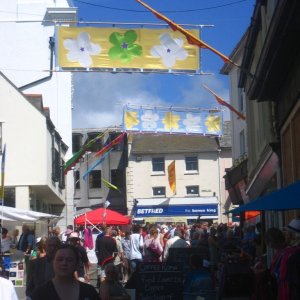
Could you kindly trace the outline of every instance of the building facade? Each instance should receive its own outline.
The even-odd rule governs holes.
[[[300,126],[299,75],[300,65],[299,16],[300,2],[295,0],[285,0],[281,1],[270,0],[266,1],[257,1],[255,6],[245,42],[242,59],[238,83],[232,81],[231,85],[233,90],[241,89],[245,92],[247,116],[247,130],[248,152],[246,193],[250,201],[255,201],[259,197],[298,181],[300,177],[300,163],[299,156],[300,144],[297,135]],[[266,227],[275,226],[281,227],[288,224],[291,219],[299,216],[299,210],[291,209],[284,212],[265,211],[263,215]],[[298,195],[294,195],[296,202]]]
[[[247,127],[247,122],[246,107],[247,103],[245,100],[245,94],[243,89],[238,87],[238,84],[241,71],[236,65],[230,64],[225,64],[220,73],[229,76],[230,84],[230,104],[234,107],[246,117],[246,120],[240,119],[235,113],[231,112],[232,147],[232,166],[226,169],[225,181],[227,190],[228,190],[230,197],[230,202],[234,205],[238,205],[248,203],[249,199],[246,193],[246,188],[248,181],[248,170],[247,166],[248,162],[248,150]],[[248,31],[246,32],[230,55],[230,59],[238,65],[241,65]]]
[[[146,134],[133,134],[128,137],[128,167],[126,172],[127,188],[127,200],[129,212],[137,220],[160,222],[189,221],[194,221],[199,218],[203,220],[221,220],[222,207],[227,199],[224,186],[222,190],[222,173],[223,161],[222,152],[217,138],[189,135],[168,135]],[[175,163],[175,191],[170,186],[170,166]],[[228,165],[231,161],[231,150]]]
[[[1,10],[0,14],[1,24],[0,38],[3,40],[0,60],[2,73],[17,87],[19,91],[28,94],[39,94],[43,96],[43,102],[45,107],[49,107],[50,116],[56,131],[57,131],[68,148],[66,155],[67,160],[72,154],[72,80],[71,73],[65,72],[60,73],[55,71],[55,30],[57,22],[61,22],[62,26],[69,26],[68,21],[75,21],[77,18],[77,9],[70,7],[73,5],[72,1],[62,0],[54,0],[36,1],[24,0],[20,1],[16,0],[5,0],[1,2]],[[62,215],[64,217],[60,223],[62,227],[73,222],[73,177],[71,173],[65,177],[66,193]],[[7,142],[7,147],[13,149]],[[23,204],[29,208],[29,203]],[[26,140],[29,144],[31,139]],[[45,208],[38,208],[43,211]]]
[[[64,176],[62,166],[64,162],[66,153],[68,148],[55,128],[49,116],[49,111],[44,108],[41,95],[32,95],[24,96],[4,75],[0,73],[0,88],[2,96],[0,103],[0,126],[2,145],[5,145],[5,181],[4,206],[9,206],[23,209],[46,212],[57,215],[61,214],[64,207],[66,197]],[[3,156],[3,147],[0,152]]]
[[[113,147],[111,152],[107,155],[103,161],[89,172],[89,169],[98,162],[101,158],[96,156],[96,153],[111,142],[122,133],[120,128],[99,128],[97,129],[73,129],[73,152],[76,152],[90,141],[100,135],[103,134],[97,141],[76,164],[73,171],[75,187],[74,188],[74,203],[76,214],[78,214],[86,209],[102,207],[107,200],[110,203],[109,208],[120,212],[127,215],[126,194],[126,187],[125,172],[127,164],[127,148],[126,137],[118,144]],[[105,182],[108,182],[117,187],[118,190],[109,187]]]

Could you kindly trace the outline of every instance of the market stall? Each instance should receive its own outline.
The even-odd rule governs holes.
[[[110,209],[103,208],[100,208],[93,210],[76,217],[75,216],[74,223],[77,225],[94,225],[92,226],[99,225],[127,225],[131,223],[131,218],[121,214],[117,212]]]
[[[22,225],[25,224],[29,225],[34,231],[36,237],[48,234],[48,226],[55,224],[62,218],[58,216],[50,214],[39,212],[15,208],[14,207],[0,206],[0,218],[2,226],[10,232],[18,230],[20,231]],[[25,269],[24,264],[24,256],[22,252],[22,256],[19,251],[14,247],[9,253],[3,253],[0,257],[0,271],[2,274],[2,276],[9,278],[12,282],[14,286],[18,287],[22,287],[24,284],[24,274]],[[2,237],[1,236],[0,246],[2,242]]]
[[[5,220],[3,221],[20,222],[32,222],[45,221],[51,225],[57,223],[62,217],[50,214],[39,212],[28,210],[20,209],[12,207],[4,206],[0,206],[0,219]]]

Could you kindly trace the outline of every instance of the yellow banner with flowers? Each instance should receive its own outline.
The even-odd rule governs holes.
[[[172,70],[195,71],[199,71],[199,48],[188,43],[185,36],[179,32],[175,32],[169,29],[149,29],[141,28],[137,29],[115,28],[77,27],[66,27],[62,26],[57,28],[57,46],[58,66],[62,68],[75,69],[81,68],[122,69],[129,69],[150,70]],[[194,35],[199,36],[199,30],[190,30]]]

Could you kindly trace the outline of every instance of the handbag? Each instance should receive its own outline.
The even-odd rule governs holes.
[[[149,246],[147,248],[152,256],[156,258],[159,258],[160,257],[162,253],[160,249],[155,245],[154,240],[149,244]]]

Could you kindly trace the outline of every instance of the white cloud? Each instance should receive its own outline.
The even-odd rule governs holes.
[[[170,107],[168,106],[191,108],[214,108],[218,106],[214,97],[202,87],[202,82],[207,85],[225,100],[228,100],[228,92],[222,80],[212,75],[202,76],[191,76],[183,75],[177,76],[166,74],[122,74],[100,73],[75,73],[73,82],[74,86],[73,117],[73,128],[92,128],[121,125],[122,121],[122,111],[123,105],[128,104],[151,106],[157,106]]]

